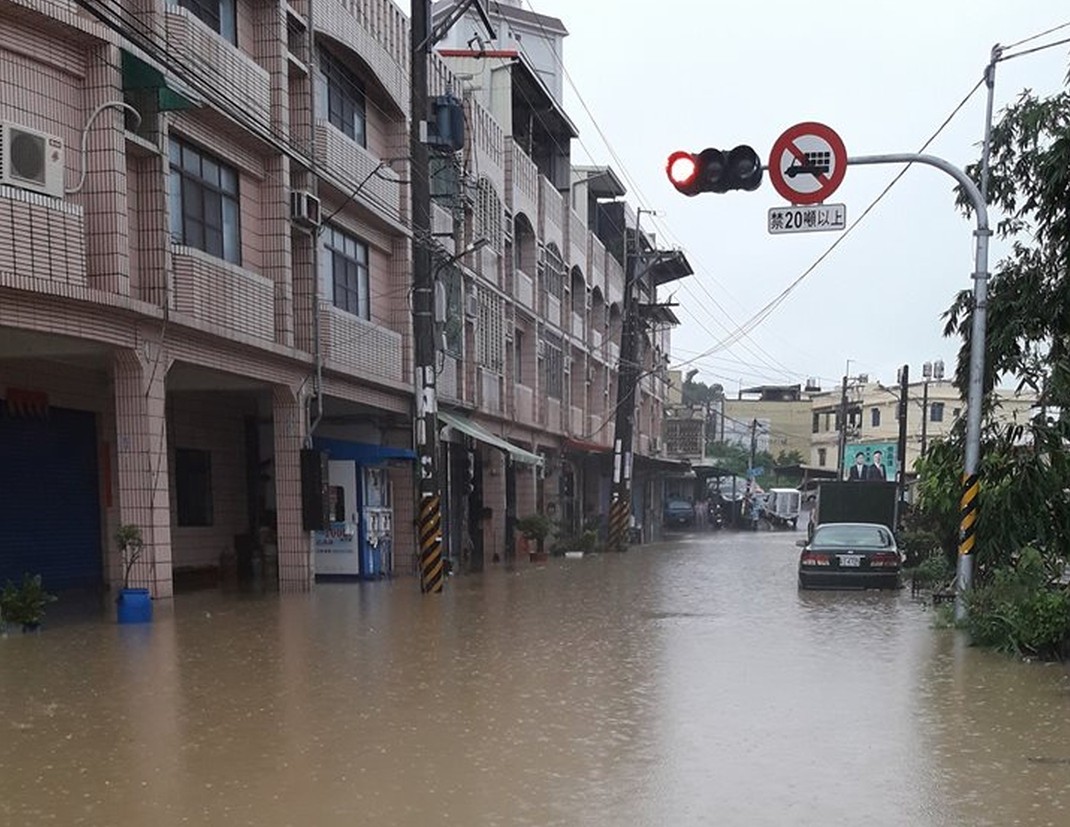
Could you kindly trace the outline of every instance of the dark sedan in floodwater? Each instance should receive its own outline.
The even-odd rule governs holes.
[[[674,498],[668,500],[665,505],[663,519],[665,527],[693,526],[694,521],[694,505],[689,501],[684,499]]]
[[[828,523],[817,527],[809,541],[798,541],[802,548],[799,561],[799,587],[804,588],[898,588],[900,584],[901,557],[893,535],[885,526],[873,523]]]

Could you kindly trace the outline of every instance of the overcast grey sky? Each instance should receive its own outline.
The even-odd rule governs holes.
[[[666,0],[645,4],[586,0],[525,0],[526,7],[561,18],[569,30],[563,59],[575,89],[566,81],[564,105],[582,133],[573,146],[573,163],[609,164],[628,177],[631,204],[659,212],[642,220],[666,245],[684,248],[697,274],[674,291],[682,324],[673,333],[674,365],[711,348],[792,283],[835,239],[832,233],[768,236],[766,210],[784,204],[766,177],[759,191],[682,197],[667,182],[663,167],[670,151],[751,144],[765,161],[776,138],[792,124],[814,119],[838,131],[850,155],[917,151],[981,77],[993,43],[1010,44],[1070,20],[1070,5],[1062,0],[903,0],[888,2]],[[899,364],[910,363],[912,376],[920,378],[922,362],[943,358],[951,373],[958,342],[942,338],[941,316],[957,290],[972,286],[973,225],[954,210],[951,178],[930,167],[914,167],[850,236],[747,338],[695,362],[701,381],[722,383],[729,393],[753,384],[799,382],[815,375],[826,389],[837,384],[850,358],[850,371],[893,384]],[[1046,94],[1062,88],[1068,66],[1066,45],[999,64],[996,79],[997,111],[1027,87]],[[928,150],[962,166],[978,157],[986,99],[982,87]],[[848,222],[857,217],[898,171],[898,167],[855,166],[831,200],[847,204]],[[577,90],[613,149],[609,150],[577,98]],[[1070,27],[1023,48],[1070,36]],[[993,268],[1005,247],[993,246]]]

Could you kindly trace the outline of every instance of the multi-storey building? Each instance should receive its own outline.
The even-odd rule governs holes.
[[[844,407],[846,411],[845,445],[887,445],[897,443],[899,431],[898,413],[900,393],[899,386],[889,386],[862,377],[848,380],[845,407],[843,388],[813,395],[811,417],[812,441],[810,459],[811,465],[835,471],[839,460],[839,425]],[[908,387],[906,460],[905,467],[910,474],[927,444],[947,436],[956,422],[965,413],[965,403],[951,380],[934,380],[912,383]],[[1035,397],[997,389],[993,396],[996,403],[995,414],[1002,422],[1022,421],[1029,416]]]
[[[0,369],[0,577],[42,571],[50,588],[118,582],[121,566],[111,537],[120,523],[141,526],[147,549],[132,578],[161,598],[172,594],[176,575],[257,554],[285,589],[308,589],[317,573],[414,572],[413,504],[411,263],[413,243],[434,245],[442,305],[440,357],[450,553],[471,567],[512,549],[511,517],[541,508],[566,519],[597,512],[606,499],[626,259],[592,231],[596,212],[623,195],[610,170],[572,170],[567,148],[575,130],[526,50],[496,57],[432,56],[432,94],[462,99],[468,136],[462,153],[437,157],[433,239],[412,239],[408,191],[409,23],[391,0],[300,0],[265,6],[242,0],[0,0],[0,224]],[[330,453],[331,530],[317,535],[305,530],[301,497],[303,448]],[[661,385],[653,379],[667,360],[667,332],[651,332],[637,420],[643,453],[659,429]],[[531,23],[547,33],[561,46],[548,17]],[[478,252],[452,259],[479,240]]]
[[[766,385],[739,390],[737,399],[724,399],[719,441],[746,447],[751,444],[752,436],[757,450],[769,452],[775,459],[782,454],[796,453],[805,460],[809,457],[811,416],[810,387],[805,390],[799,385],[775,386]]]

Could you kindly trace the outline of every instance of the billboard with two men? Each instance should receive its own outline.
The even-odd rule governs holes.
[[[845,446],[842,471],[844,479],[848,481],[895,481],[897,469],[897,444],[892,442],[885,443],[849,444]]]

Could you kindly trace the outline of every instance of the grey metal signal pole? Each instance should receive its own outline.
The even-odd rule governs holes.
[[[936,156],[910,153],[848,157],[847,165],[867,165],[917,163],[936,167],[950,175],[958,182],[969,199],[976,216],[975,240],[974,303],[971,332],[970,366],[967,402],[967,424],[962,496],[960,512],[960,531],[955,608],[955,619],[960,620],[965,617],[964,595],[972,586],[974,534],[977,516],[976,502],[979,485],[978,480],[985,352],[988,270],[988,247],[991,234],[985,197],[965,172],[947,161]],[[990,134],[990,126],[986,131],[983,164],[987,169]],[[991,79],[991,71],[986,74],[986,81]]]

